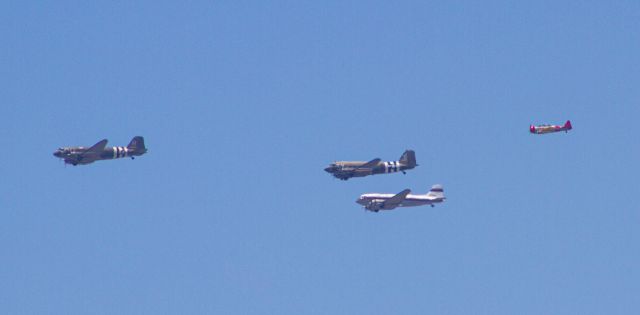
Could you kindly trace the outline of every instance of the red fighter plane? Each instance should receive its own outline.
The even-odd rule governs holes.
[[[530,133],[537,134],[542,134],[558,132],[563,131],[567,132],[572,129],[572,127],[571,123],[568,119],[564,125],[565,126],[553,125],[540,125],[536,126],[534,125],[530,125]]]

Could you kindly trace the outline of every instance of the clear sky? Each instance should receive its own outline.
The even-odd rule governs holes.
[[[638,122],[640,117],[640,4],[636,1],[181,1],[4,1],[0,3],[0,144],[4,151],[0,171],[0,314],[637,314],[640,310],[640,207]],[[65,166],[51,154],[62,145],[91,145],[106,137],[111,145],[125,145],[136,135],[144,136],[150,153],[135,160],[102,161],[86,166]],[[414,149],[420,166],[406,174],[381,175],[339,182],[322,170],[334,160],[396,160],[407,148]],[[443,184],[448,200],[442,205],[368,213],[353,201],[361,194],[371,192],[395,193],[407,188],[423,194],[435,183]],[[562,123],[571,118],[574,131],[540,136],[528,134],[529,123]]]

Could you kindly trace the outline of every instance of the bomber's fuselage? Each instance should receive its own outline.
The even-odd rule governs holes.
[[[426,195],[417,195],[409,194],[397,207],[409,207],[427,205],[443,202],[444,197],[433,197]],[[387,200],[392,198],[395,194],[387,194],[371,193],[362,195],[355,201],[359,204],[365,206],[373,201],[378,201],[383,202]]]
[[[370,175],[399,172],[403,172],[406,170],[413,169],[415,166],[406,165],[398,161],[394,161],[380,162],[372,167],[360,168],[368,162],[365,161],[339,161],[331,164],[324,170],[341,179],[346,179],[352,177],[362,177]]]
[[[415,168],[416,164],[415,151],[406,149],[398,161],[392,161],[384,162],[377,158],[367,162],[363,161],[342,161],[334,162],[324,169],[325,171],[342,180],[346,180],[352,177],[362,177],[370,175],[400,172]]]
[[[98,155],[84,156],[90,148],[79,146],[77,147],[64,147],[60,148],[53,153],[54,156],[64,159],[66,163],[75,165],[79,164],[83,165],[92,163],[98,160],[105,160],[129,157],[139,156],[144,154],[148,150],[142,149],[132,150],[123,146],[106,147]]]

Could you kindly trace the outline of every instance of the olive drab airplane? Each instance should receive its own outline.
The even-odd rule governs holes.
[[[431,190],[427,194],[417,195],[412,195],[410,189],[406,189],[397,194],[388,194],[370,193],[361,195],[356,201],[359,204],[363,206],[365,210],[376,212],[383,210],[392,210],[398,207],[409,207],[427,205],[434,207],[434,204],[443,202],[446,198],[445,198],[442,185],[437,184],[432,186]]]
[[[406,150],[399,161],[382,162],[379,158],[374,159],[368,162],[362,161],[344,161],[334,162],[324,169],[327,172],[331,174],[335,177],[342,180],[347,180],[353,177],[362,177],[370,175],[400,172],[405,173],[406,170],[412,169],[417,166],[414,150]]]
[[[71,164],[75,166],[79,164],[83,165],[92,163],[98,160],[106,160],[129,157],[132,159],[136,156],[144,155],[147,151],[144,144],[144,138],[140,136],[136,136],[131,141],[127,147],[106,147],[108,139],[104,139],[89,148],[83,147],[62,147],[55,151],[53,155],[64,160],[65,164]]]
[[[558,132],[564,131],[567,132],[572,129],[572,127],[571,123],[568,119],[565,124],[563,126],[555,125],[530,125],[530,133],[537,134],[542,134]]]

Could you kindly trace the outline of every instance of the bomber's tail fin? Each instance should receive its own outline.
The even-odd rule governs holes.
[[[568,129],[566,130],[571,130],[572,128],[572,126],[570,120],[567,120],[564,126],[564,128]]]
[[[411,168],[417,166],[416,161],[415,152],[412,150],[406,150],[400,158],[399,162]]]
[[[429,192],[428,191],[427,196],[435,199],[436,198],[445,198],[444,195],[443,186],[440,184],[435,184],[437,185],[433,185]]]
[[[129,150],[135,152],[145,153],[147,150],[144,143],[144,138],[141,136],[135,136],[128,145],[127,148]]]

